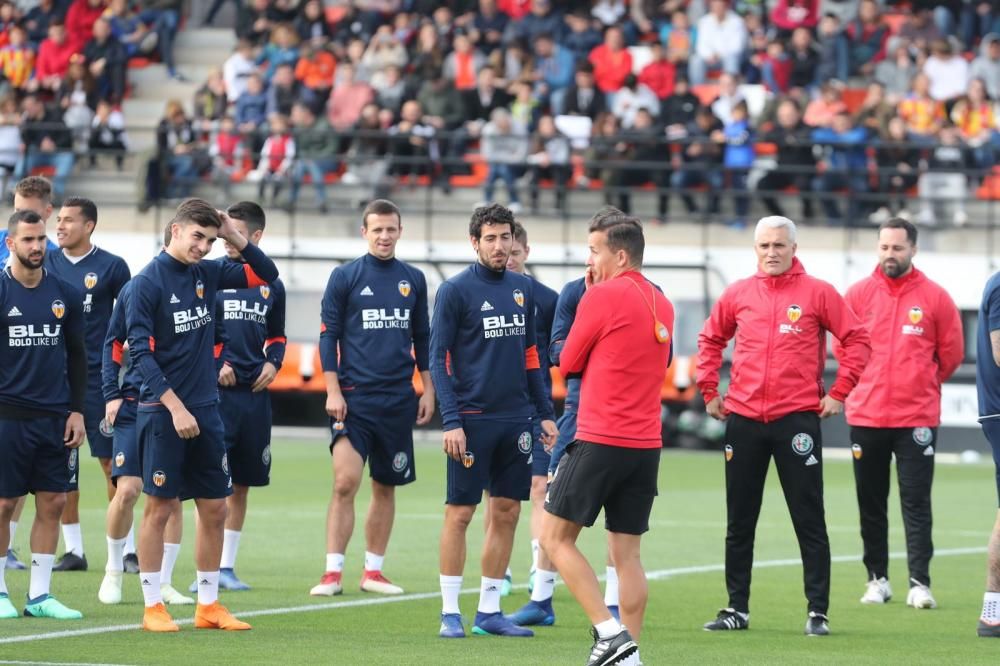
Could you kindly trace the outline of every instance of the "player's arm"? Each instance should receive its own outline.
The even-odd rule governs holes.
[[[734,307],[731,301],[732,296],[727,289],[715,304],[698,337],[698,359],[696,369],[696,382],[704,398],[707,413],[714,418],[721,420],[728,416],[718,391],[719,377],[724,351],[730,339],[735,335],[737,326]]]
[[[105,416],[108,422],[113,426],[122,402],[122,396],[119,381],[120,371],[122,367],[126,335],[123,300],[119,299],[113,307],[112,314],[102,350],[102,392],[106,405],[106,412]]]
[[[558,297],[553,320],[548,351],[550,362],[554,367],[560,367],[560,355],[564,344],[574,322],[580,298],[580,291],[576,282],[572,282],[565,285]]]
[[[343,275],[343,269],[335,269],[331,273],[321,304],[321,329],[319,347],[321,361],[327,393],[326,411],[329,416],[339,421],[346,418],[347,407],[339,383],[339,355],[338,347],[343,331],[344,314],[346,310],[348,290]]]
[[[989,333],[993,359],[996,365],[1000,367],[1000,289],[995,289],[989,293],[983,295],[986,300],[987,322]]]
[[[936,353],[938,364],[938,380],[942,383],[948,379],[959,367],[964,357],[964,339],[962,322],[960,313],[953,300],[947,292],[941,290],[937,315],[938,319],[937,344]]]
[[[414,355],[417,369],[420,374],[423,392],[418,403],[416,425],[425,425],[431,421],[435,407],[435,394],[433,382],[429,369],[429,351],[430,325],[428,309],[427,284],[423,274],[418,272],[418,278],[414,280],[417,291],[416,296],[416,302],[411,321]]]
[[[265,360],[260,373],[251,387],[254,392],[265,390],[274,380],[284,358],[287,340],[285,333],[285,308],[286,302],[284,285],[278,280],[270,286],[274,296],[272,307],[268,312],[267,321],[267,336],[264,347]]]
[[[85,342],[85,329],[81,303],[83,298],[76,295],[67,301],[64,333],[66,348],[67,374],[70,391],[70,413],[67,419],[64,434],[64,440],[67,447],[76,448],[82,444],[85,432],[83,414],[86,397],[88,366]]]
[[[226,213],[220,212],[222,223],[219,232],[219,236],[238,249],[246,263],[227,262],[220,265],[221,269],[219,288],[245,288],[261,286],[275,282],[279,275],[278,269],[272,260],[256,246],[251,243],[236,230]]]
[[[112,279],[111,288],[115,299],[119,298],[121,291],[124,287],[131,279],[131,274],[127,264],[124,260],[118,260],[115,265],[115,270]]]
[[[458,400],[448,370],[448,356],[456,341],[461,313],[460,296],[454,286],[446,282],[438,289],[430,330],[429,353],[430,374],[441,412],[443,427],[443,448],[446,454],[460,463],[465,453],[466,441],[459,414]]]
[[[154,321],[157,315],[156,286],[147,284],[148,279],[141,276],[135,279],[126,308],[126,322],[130,354],[133,362],[136,366],[146,388],[152,393],[154,397],[170,411],[175,429],[182,438],[189,439],[198,435],[200,431],[196,421],[170,386],[168,379],[155,361],[153,350],[155,335]]]
[[[835,381],[825,397],[821,399],[819,415],[823,418],[840,413],[847,396],[856,385],[871,354],[870,334],[863,324],[841,295],[830,285],[824,285],[821,300],[820,321],[824,328],[832,333],[841,344],[842,349]]]
[[[551,399],[546,389],[538,351],[537,338],[537,325],[535,318],[534,290],[529,288],[525,305],[526,314],[525,351],[525,367],[530,395],[535,408],[535,412],[540,420],[543,442],[546,449],[552,448],[558,436]]]

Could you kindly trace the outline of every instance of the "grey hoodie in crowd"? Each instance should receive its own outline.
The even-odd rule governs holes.
[[[991,59],[988,53],[990,45],[993,41],[1000,40],[1000,35],[992,33],[983,37],[980,47],[980,55],[973,61],[969,70],[969,80],[981,78],[985,83],[989,97],[994,100],[1000,99],[1000,59]]]
[[[519,123],[512,121],[509,131],[505,132],[498,127],[497,123],[491,121],[484,126],[481,136],[481,152],[483,160],[489,163],[516,164],[523,164],[527,158],[529,146],[529,139],[523,127]]]

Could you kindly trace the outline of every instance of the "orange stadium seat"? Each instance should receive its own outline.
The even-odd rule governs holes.
[[[703,105],[708,106],[719,96],[719,84],[700,84],[692,87],[691,92],[697,97]]]

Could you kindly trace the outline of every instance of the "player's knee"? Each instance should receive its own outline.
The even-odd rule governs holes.
[[[36,493],[36,519],[45,522],[50,522],[54,521],[58,522],[66,505],[67,499],[65,493]]]
[[[465,532],[471,523],[475,512],[475,506],[453,505],[446,506],[445,522],[453,528]]]
[[[9,522],[12,517],[18,501],[18,498],[0,498],[0,521]]]
[[[360,477],[349,474],[338,474],[334,480],[334,494],[338,500],[353,500],[360,486]]]
[[[502,498],[491,498],[491,522],[495,522],[498,527],[513,529],[518,520],[520,512],[520,503],[516,501]]]
[[[532,477],[532,482],[530,494],[530,498],[532,502],[543,501],[547,490],[547,477],[537,476]]]
[[[227,505],[225,500],[212,500],[208,501],[201,501],[197,506],[199,521],[205,528],[214,529],[221,527],[225,522],[227,514]]]
[[[106,479],[110,479],[112,470],[111,465],[111,459],[107,458],[98,458],[99,462],[106,478]]]
[[[142,487],[141,481],[137,479],[134,481],[130,478],[127,480],[119,478],[115,493],[115,500],[122,505],[123,508],[130,509],[135,506],[141,493]]]
[[[144,511],[144,521],[150,525],[154,529],[162,530],[173,511],[174,503],[180,504],[175,500],[172,501],[167,499],[150,496],[147,497]]]

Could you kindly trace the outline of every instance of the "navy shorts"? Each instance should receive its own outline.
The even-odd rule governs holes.
[[[197,437],[185,440],[179,436],[174,428],[170,412],[164,409],[153,411],[139,411],[137,423],[144,493],[158,497],[188,499],[218,499],[232,495],[232,483],[224,439],[224,430],[217,404],[189,409],[199,425],[200,433]]]
[[[517,421],[474,420],[468,419],[462,424],[466,437],[467,458],[471,453],[471,464],[467,467],[462,463],[447,457],[447,505],[479,505],[483,491],[488,490],[491,497],[499,497],[522,501],[529,500],[531,486],[533,441],[531,420]]]
[[[354,391],[344,392],[348,410],[345,422],[334,422],[331,418],[331,452],[338,439],[346,436],[364,461],[368,463],[370,476],[375,481],[384,485],[399,486],[408,484],[416,480],[413,438],[413,429],[417,414],[418,400],[412,389],[398,392],[358,393]]]
[[[111,472],[112,483],[116,483],[117,477],[142,477],[142,469],[140,461],[137,427],[137,401],[133,399],[127,399],[122,402],[114,423],[113,434],[113,453]]]
[[[103,459],[111,459],[113,450],[113,438],[102,433],[100,425],[105,418],[106,410],[106,404],[99,390],[97,393],[89,392],[85,403],[84,418],[88,444],[91,452],[91,457]]]
[[[982,421],[981,424],[985,435],[991,446],[995,465],[998,500],[998,505],[1000,505],[1000,419],[994,418]]]
[[[557,421],[557,426],[559,433],[556,443],[551,452],[548,470],[549,475],[554,475],[560,460],[564,454],[568,445],[575,440],[577,425],[577,415],[575,409],[566,409]]]
[[[225,430],[225,444],[229,459],[231,477],[234,484],[257,487],[269,485],[269,476],[271,464],[271,434],[272,420],[270,395],[268,391],[253,392],[249,387],[221,388],[219,410]]]
[[[551,459],[550,453],[546,451],[541,438],[542,431],[540,421],[535,420],[533,424],[533,429],[532,433],[533,441],[532,459],[531,463],[532,467],[532,477],[536,476],[547,477]]]
[[[72,476],[76,476],[75,467],[78,460],[77,449],[67,449],[64,440],[66,416],[53,416],[26,420],[0,419],[0,498],[15,498],[23,496],[30,492],[67,492],[71,476],[69,462],[75,466]]]

